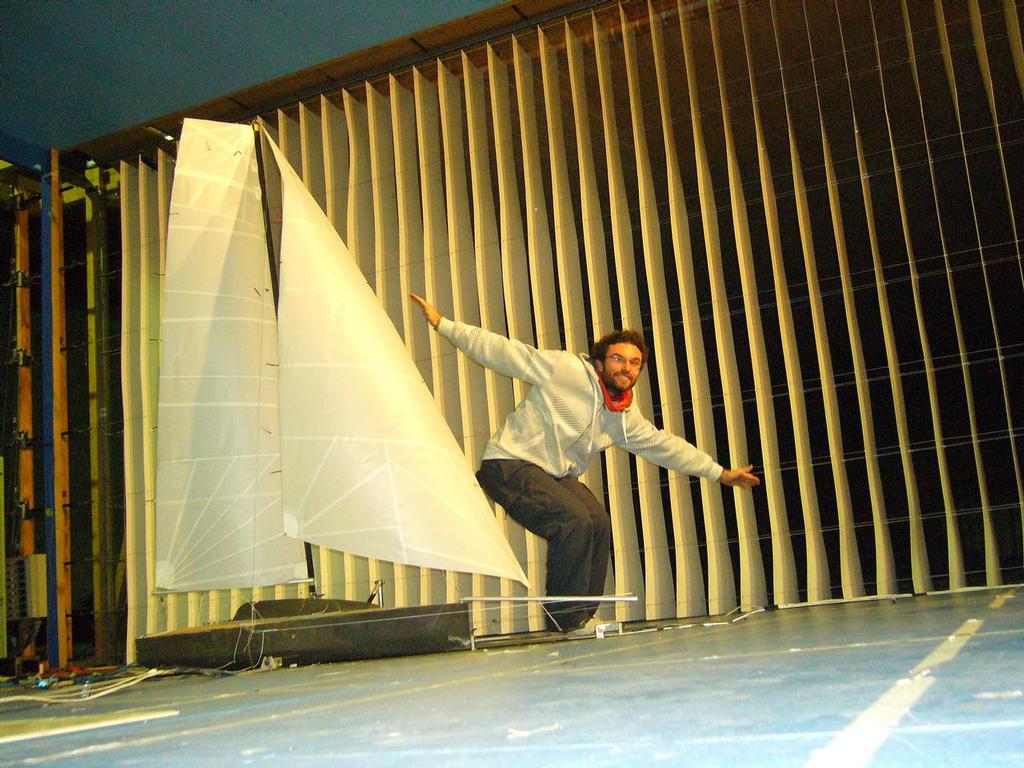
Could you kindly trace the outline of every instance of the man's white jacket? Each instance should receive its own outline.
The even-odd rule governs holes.
[[[606,407],[596,371],[589,357],[558,350],[542,350],[471,325],[442,318],[436,330],[477,363],[504,375],[522,380],[532,385],[527,395],[490,440],[483,455],[483,459],[519,459],[535,464],[553,476],[581,475],[595,456],[611,445],[615,445],[656,464],[687,475],[696,475],[716,482],[724,469],[710,457],[680,437],[659,429],[642,416],[634,403],[622,411],[614,412]]]

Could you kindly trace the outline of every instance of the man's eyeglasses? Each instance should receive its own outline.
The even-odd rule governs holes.
[[[608,359],[619,365],[628,364],[632,367],[639,368],[642,366],[642,358],[636,358],[628,359],[616,353],[614,354],[608,355],[606,359]]]

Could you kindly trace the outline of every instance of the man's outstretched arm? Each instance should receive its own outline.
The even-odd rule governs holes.
[[[752,473],[753,465],[737,468],[722,468],[709,455],[679,436],[658,428],[638,414],[627,420],[628,426],[623,441],[617,443],[620,447],[660,466],[686,475],[702,477],[728,486],[747,487],[760,485],[760,479]]]
[[[546,380],[551,374],[550,352],[538,352],[534,347],[478,327],[457,322],[445,317],[429,302],[420,296],[410,293],[408,297],[419,306],[427,322],[442,336],[480,365],[502,374],[536,384]]]

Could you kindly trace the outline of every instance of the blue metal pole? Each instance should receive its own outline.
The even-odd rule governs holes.
[[[41,283],[41,343],[38,357],[41,361],[41,371],[43,395],[41,440],[45,519],[44,535],[47,579],[47,656],[50,668],[60,668],[59,630],[62,620],[58,598],[58,572],[62,565],[57,562],[57,536],[55,514],[53,419],[54,392],[52,347],[53,343],[52,268],[52,252],[53,244],[51,226],[53,204],[51,186],[53,155],[48,158],[41,185],[41,257],[40,261]]]

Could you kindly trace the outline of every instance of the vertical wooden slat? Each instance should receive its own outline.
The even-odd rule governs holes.
[[[634,28],[620,5],[620,16],[632,131],[632,141],[636,165],[642,255],[651,317],[651,346],[656,364],[654,372],[657,376],[663,427],[678,436],[684,433],[679,385],[669,311],[658,207],[648,146]],[[638,461],[638,470],[641,475],[641,499],[646,498],[657,521],[652,530],[654,549],[645,529],[646,567],[648,618],[659,618],[676,615],[678,602],[674,592],[662,506],[659,472],[654,466]],[[680,510],[673,505],[670,510],[674,529],[681,526]]]
[[[992,121],[1004,192],[1008,208],[1009,221],[1013,237],[1013,248],[1016,253],[1022,282],[1024,286],[1024,262],[1021,258],[1021,240],[1017,225],[1015,211],[1020,215],[1021,207],[1015,204],[1014,196],[1010,185],[1000,116],[997,101],[980,8],[978,0],[970,0],[968,9],[976,55]],[[1018,496],[1024,502],[1021,492],[1020,477],[1017,473]],[[1011,30],[1007,30],[1008,39],[1012,38]]]
[[[1022,45],[1022,37],[1015,0],[1003,0],[1003,11],[1007,32],[1007,37],[1010,48],[1019,87],[1022,95],[1024,95],[1024,45]]]
[[[353,96],[351,92],[346,90],[343,97],[348,141],[349,172],[348,177],[348,203],[346,228],[347,236],[346,245],[373,290],[376,291],[372,189],[366,107]]]
[[[371,580],[369,570],[369,560],[365,557],[345,552],[342,557],[342,569],[343,575],[342,582],[344,590],[342,598],[347,600],[366,601],[371,589]]]
[[[815,92],[828,197],[839,271],[844,312],[850,345],[861,430],[863,440],[875,546],[876,588],[877,594],[892,594],[895,590],[895,572],[874,429],[871,413],[871,401],[851,275],[837,178],[818,85],[817,69],[814,63],[815,50],[806,9],[804,15],[815,85]],[[844,524],[841,516],[840,526]]]
[[[374,229],[374,256],[377,296],[400,336],[404,337],[405,332],[403,308],[405,304],[401,292],[397,230],[397,208],[395,186],[394,148],[391,119],[388,98],[368,83],[366,87],[368,125]]]
[[[852,598],[864,596],[863,580],[853,521],[852,504],[845,464],[845,458],[826,320],[817,272],[808,198],[790,105],[790,95],[784,92],[784,98],[798,223],[807,282],[817,360],[824,404],[830,463],[834,480],[839,523],[841,583],[843,597]],[[776,46],[781,56],[781,47],[773,2],[771,7]]]
[[[561,310],[565,349],[583,352],[588,348],[587,341],[588,331],[584,306],[585,296],[580,265],[579,242],[576,229],[574,204],[566,159],[566,141],[561,100],[561,78],[557,50],[540,27],[538,36],[542,81],[543,103],[546,120],[555,247],[555,263],[558,282],[558,299]],[[588,488],[601,490],[604,486],[604,475],[601,461],[594,461],[580,479]],[[603,606],[600,610],[610,617],[614,611],[614,606]]]
[[[758,417],[760,441],[765,480],[764,491],[767,500],[771,531],[773,579],[773,599],[776,604],[795,602],[798,598],[797,581],[782,480],[771,380],[760,313],[760,301],[747,213],[747,205],[732,126],[733,119],[723,61],[722,45],[718,28],[718,14],[709,5],[709,17],[721,105],[734,233],[744,305],[748,346],[751,357],[754,380],[754,394]],[[741,513],[753,519],[753,504],[751,491],[737,491],[737,497],[748,508]],[[754,73],[748,72],[752,83]]]
[[[566,158],[558,53],[542,29],[537,29],[542,83],[542,102],[546,119],[545,125],[547,140],[555,249],[555,266],[558,279],[558,303],[561,309],[562,321],[566,350],[586,351],[587,345],[587,333],[579,255],[579,245],[575,223],[574,204]]]
[[[954,509],[950,476],[945,452],[934,367],[924,320],[920,283],[912,241],[903,185],[903,171],[898,158],[886,93],[885,71],[882,65],[878,34],[875,25],[873,9],[869,9],[872,23],[872,37],[882,97],[882,105],[892,161],[894,178],[910,277],[916,322],[920,340],[936,448],[940,485],[947,510]],[[891,373],[894,399],[897,410],[897,426],[905,477],[910,517],[912,577],[915,591],[923,592],[932,589],[931,577],[921,519],[920,501],[912,457],[903,448],[910,443],[906,431],[906,411],[900,377]],[[880,306],[888,320],[883,327],[892,332],[887,299],[881,299],[884,295],[884,281],[880,296]],[[956,573],[958,577],[957,586],[962,586],[963,570],[961,565],[950,570],[951,587]],[[891,354],[890,371],[899,370],[894,347]],[[956,552],[959,557],[959,542],[957,537]],[[886,336],[887,352],[891,342]]]
[[[289,162],[296,174],[302,177],[303,171],[300,126],[298,120],[282,109],[276,110],[277,141],[278,145]]]
[[[397,256],[399,267],[400,296],[405,345],[427,382],[430,376],[428,326],[413,314],[411,302],[406,298],[411,291],[423,296],[425,289],[422,255],[423,245],[416,137],[415,112],[412,94],[392,75],[389,79],[389,93],[394,159],[397,229]],[[395,603],[399,606],[419,605],[420,568],[395,563]]]
[[[312,197],[326,213],[328,209],[326,199],[323,128],[323,117],[313,107],[305,103],[299,103],[299,124],[301,176]],[[321,108],[318,101],[316,109]]]
[[[466,158],[461,89],[455,75],[437,60],[437,86],[429,86],[425,78],[417,81],[418,109],[421,115],[420,138],[422,173],[432,178],[432,206],[440,203],[442,190],[444,211],[437,214],[439,220],[446,221],[446,244],[436,246],[445,250],[447,277],[451,282],[451,292],[441,291],[440,270],[436,272],[438,297],[451,302],[451,315],[470,325],[505,324],[504,306],[486,306],[486,295],[477,292],[478,276],[473,245],[473,218],[470,213],[469,179],[466,174]],[[450,355],[457,375],[461,401],[463,445],[472,467],[479,464],[488,437],[513,406],[511,382],[481,368],[433,335],[434,354]],[[502,603],[496,613],[486,613],[488,621],[500,617],[502,631],[512,632],[528,630],[529,610],[527,606]],[[537,578],[537,566],[529,568],[524,530],[499,509],[497,513],[499,523],[513,543],[513,548],[531,579]],[[482,131],[483,95],[475,85],[480,79],[479,73],[470,72],[467,76],[467,113],[470,99],[474,104],[472,115],[467,115],[475,131]],[[498,587],[501,595],[523,594],[523,588],[502,579]],[[471,160],[474,179],[478,180],[487,172],[483,157]],[[543,584],[543,574],[532,593],[539,594]],[[440,168],[429,159],[442,157]],[[479,225],[476,231],[478,237],[485,237]],[[437,230],[434,235],[439,239],[445,233]],[[440,125],[440,147],[436,130]]]
[[[619,134],[615,113],[615,99],[609,38],[595,13],[591,15],[600,96],[609,196],[609,211],[618,297],[621,310],[621,323],[624,328],[642,329],[629,205],[621,157]],[[643,540],[645,601],[645,617],[649,619],[663,618],[667,611],[675,610],[658,469],[638,458],[636,464]],[[641,376],[633,388],[637,403],[645,417],[650,418],[652,398],[650,386],[646,377]],[[608,488],[609,494],[621,495],[623,507],[627,496],[632,496],[632,480],[629,487],[615,484],[609,479]],[[616,546],[616,557],[638,558],[641,552]],[[614,447],[610,453],[621,455]]]
[[[106,404],[109,393],[105,355],[107,327],[100,329],[106,310],[106,209],[101,190],[87,190],[84,199],[86,226],[86,300],[88,389],[89,397],[89,464],[92,573],[95,653],[97,659],[105,661],[111,658],[110,632],[113,618],[110,605],[111,585],[109,577],[113,564],[109,555],[109,527],[110,510],[107,501],[110,485],[106,471],[105,438],[101,431],[106,429],[105,418],[101,418],[101,403]]]
[[[153,335],[157,340],[157,377],[159,380],[159,321],[162,317],[163,277],[165,273],[167,237],[169,223],[170,201],[173,180],[174,158],[160,149],[157,153],[156,188],[156,210],[159,244],[156,284],[157,289],[155,313],[158,323]],[[198,599],[195,592],[188,593],[171,593],[166,596],[167,630],[188,625],[188,616],[196,611],[193,603]],[[160,424],[156,423],[157,431]]]
[[[498,195],[497,202],[501,273],[509,337],[535,346],[540,342],[534,328],[534,318],[529,281],[529,266],[519,198],[518,182],[514,158],[517,151],[513,141],[509,83],[507,66],[491,46],[487,46],[487,74],[490,100],[491,130]],[[540,576],[540,558],[546,547],[541,548],[535,537],[527,534],[528,565],[534,568],[528,575],[535,585]],[[512,380],[515,402],[526,396],[527,388],[522,381]],[[535,319],[542,324],[536,331],[549,338],[550,330],[543,326],[545,316],[539,316]],[[535,609],[530,616],[532,624],[538,621],[538,613]],[[464,57],[464,65],[469,61]]]
[[[468,213],[465,180],[465,159],[462,153],[462,130],[450,139],[458,142],[460,152],[457,160],[461,185],[453,188],[460,181],[449,179],[449,189],[444,187],[444,165],[449,159],[441,159],[441,98],[445,99],[445,109],[450,107],[449,99],[459,103],[458,88],[451,76],[438,62],[437,76],[445,84],[433,83],[422,73],[416,70],[414,77],[420,158],[420,175],[423,187],[422,203],[426,265],[426,294],[443,315],[479,323],[479,312],[475,296],[471,253],[452,254],[453,230],[446,218],[454,204],[453,196],[459,196],[460,203],[457,217]],[[470,361],[465,359],[448,343],[431,332],[429,340],[434,367],[435,396],[441,401],[444,412],[472,467],[478,464],[486,437],[486,398],[483,379],[479,372],[469,373]],[[503,631],[503,611],[501,605],[486,611],[487,605],[474,605],[475,624],[485,632]],[[474,575],[473,592],[480,595],[514,594],[509,580],[488,579]],[[455,242],[471,240],[467,218],[463,222]],[[469,409],[480,409],[475,426]],[[512,615],[506,610],[505,617],[510,623]],[[511,625],[506,622],[504,631],[511,631]]]
[[[135,659],[135,638],[150,632],[147,621],[149,588],[147,578],[149,555],[146,545],[144,464],[143,452],[144,434],[142,422],[141,341],[141,310],[140,303],[141,281],[141,264],[139,244],[139,214],[138,169],[132,164],[121,162],[120,169],[122,265],[121,271],[122,305],[121,336],[121,376],[124,423],[125,501],[125,535],[127,614],[126,660],[129,664]]]
[[[173,177],[173,158],[161,150],[157,150],[156,184],[156,220],[159,242],[159,258],[157,272],[157,290],[155,302],[155,312],[158,324],[153,336],[157,339],[157,378],[159,382],[159,323],[163,316],[163,293],[162,286],[166,262],[166,251],[171,185]],[[188,601],[192,593],[171,593],[166,596],[166,628],[171,631],[186,624],[189,611]],[[154,416],[154,425],[158,431],[159,427],[158,420]],[[158,409],[158,402],[153,405],[156,413]],[[154,504],[156,486],[154,474]],[[157,457],[154,450],[154,464]]]
[[[510,337],[520,340],[535,346],[537,342],[533,325],[528,266],[514,157],[516,151],[512,137],[508,74],[507,67],[491,46],[487,46],[487,71],[489,84],[495,167],[498,188],[499,234],[501,246],[501,262]],[[513,381],[517,402],[525,393],[523,382]]]
[[[597,184],[596,162],[590,134],[590,121],[583,49],[567,21],[565,25],[566,46],[575,118],[577,151],[579,164],[584,244],[594,339],[614,330],[602,207]],[[639,547],[633,503],[628,458],[621,450],[611,449],[605,453],[605,478],[608,508],[612,523],[614,554],[614,568],[611,572],[616,593],[632,592],[638,596],[636,603],[616,604],[616,617],[620,620],[635,620],[643,618],[646,613],[645,583],[639,557]]]
[[[319,593],[328,598],[344,598],[345,592],[345,578],[344,557],[343,553],[324,547],[315,547],[314,551],[316,559],[315,566],[316,588]]]
[[[903,179],[903,167],[899,160],[893,132],[888,101],[885,97],[885,71],[880,65],[879,70],[882,78],[883,102],[895,174],[895,180],[901,215],[901,221],[908,258],[916,317],[929,398],[929,405],[947,529],[947,554],[949,589],[958,589],[966,586],[961,543],[951,476],[946,451],[946,442],[942,425],[939,395],[934,362],[924,317],[924,299],[921,294],[920,281],[912,240]],[[905,7],[903,7],[903,19],[911,72],[919,102],[920,94],[916,64],[916,55]],[[927,138],[927,126],[923,121],[923,107],[921,113],[926,153],[930,156],[931,150]],[[880,62],[879,37],[873,26],[876,61]]]
[[[347,123],[344,115],[334,102],[322,95],[320,99],[321,134],[323,144],[322,153],[324,165],[325,209],[327,216],[347,245],[348,182],[349,168],[348,156],[349,146]]]
[[[975,179],[965,141],[958,86],[944,15],[942,0],[934,0],[936,23],[959,135],[959,142],[964,165],[976,244],[983,277],[991,327],[995,342],[997,360],[1002,388],[1002,395],[1007,424],[1012,435],[1014,431],[1009,389],[1005,364],[1005,353],[996,319],[991,289],[991,280],[980,229],[974,191]],[[998,546],[985,474],[981,467],[982,461],[979,437],[974,436],[974,450],[979,469],[979,488],[981,495],[982,515],[985,545],[986,583],[989,587],[1003,584]],[[1011,455],[1020,502],[1024,505],[1020,465],[1015,439],[1010,438]],[[972,411],[972,435],[976,429],[973,423],[975,415]],[[1012,208],[1009,215],[1013,218]]]
[[[1024,45],[1022,45],[1022,36],[1017,11],[1017,4],[1012,0],[1003,0],[1004,19],[1007,31],[1007,37],[1019,89],[1022,96],[1024,96]],[[1018,258],[1022,281],[1024,281],[1024,262]],[[1022,529],[1024,529],[1024,520],[1022,520]],[[1018,238],[1018,248],[1020,242]]]
[[[1013,239],[1013,249],[1016,254],[1022,289],[1024,287],[1024,261],[1021,257],[1021,241],[1016,222],[1017,215],[1022,215],[1021,205],[1016,205],[1010,184],[1000,120],[978,0],[970,0],[968,8],[976,54],[991,116],[1003,185],[1003,189],[1008,208],[1008,218]],[[1004,403],[1010,436],[1009,440],[1016,484],[1018,506],[1022,523],[1024,523],[1024,489],[1015,435],[1019,433],[1013,420],[1007,374],[1005,367],[1005,349],[998,332],[992,298],[989,294],[990,312],[993,328],[996,333],[1000,374],[1003,387]],[[986,287],[990,284],[986,272]],[[980,249],[981,239],[979,230],[978,239]],[[983,269],[986,261],[982,255]],[[963,132],[961,128],[961,142],[963,142]],[[959,121],[959,107],[956,107]]]
[[[186,608],[185,626],[196,626],[210,621],[208,615],[204,616],[201,612],[205,606],[208,608],[210,602],[208,593],[189,592]]]
[[[932,587],[923,527],[920,498],[912,455],[900,363],[878,241],[869,173],[850,82],[850,74],[839,2],[835,6],[843,48],[844,66],[850,95],[851,113],[856,151],[877,295],[894,409],[894,415],[907,499],[910,535],[910,554],[912,579],[915,592],[928,592]],[[878,594],[896,591],[891,544],[888,548],[889,559],[885,564],[889,583],[883,585],[881,555],[882,540],[877,537],[878,517],[876,517],[876,571],[878,575]],[[868,457],[876,456],[876,447],[869,448],[865,431],[865,450]],[[877,458],[869,467],[869,473],[878,471]],[[869,474],[869,482],[880,482],[880,478]],[[873,447],[874,437],[872,430],[871,441]]]
[[[237,615],[241,606],[248,602],[254,602],[263,598],[260,593],[250,589],[234,588],[229,590],[220,590],[221,594],[226,593],[228,598],[225,602],[228,608],[227,614],[231,617]],[[250,617],[255,618],[252,614],[250,609]],[[225,606],[222,604],[221,609]]]
[[[209,615],[212,621],[229,619],[234,615],[229,611],[230,607],[228,601],[228,590],[217,590],[205,593],[209,603]]]
[[[411,221],[405,234],[399,233],[398,249],[404,283],[402,289],[403,307],[406,312],[406,343],[417,363],[424,366],[423,379],[430,383],[439,408],[457,440],[463,441],[462,417],[456,356],[451,348],[441,355],[438,340],[408,299],[410,291],[427,297],[445,317],[452,317],[452,277],[447,250],[447,226],[444,220],[444,203],[437,138],[437,91],[418,70],[414,70],[413,95],[391,78],[391,112],[394,122],[395,162],[399,219]]]
[[[855,383],[865,456],[869,494],[872,511],[875,546],[876,588],[878,594],[890,594],[895,591],[895,574],[879,463],[874,428],[871,418],[871,404],[866,369],[847,251],[836,173],[825,125],[821,121],[821,134],[826,180],[837,255],[838,259],[844,309],[853,362]]]
[[[604,237],[602,204],[597,185],[597,177],[590,127],[590,117],[585,72],[585,63],[581,44],[567,21],[563,24],[573,108],[575,136],[578,160],[582,233],[592,320],[592,336],[596,339],[614,330],[614,320],[612,316],[606,246]]]
[[[666,167],[668,207],[677,283],[679,287],[688,381],[694,402],[694,430],[697,445],[714,446],[714,427],[711,419],[708,374],[694,280],[693,257],[685,195],[679,164],[680,160],[673,115],[664,35],[661,16],[648,4]],[[679,616],[701,615],[707,612],[704,576],[700,566],[696,528],[689,483],[673,472],[669,477],[670,500],[676,516],[674,527],[676,567],[676,609]],[[716,574],[732,571],[725,539],[721,491],[719,485],[701,478],[702,510],[709,541],[707,549],[709,572]],[[712,547],[712,539],[722,542]]]
[[[806,553],[807,601],[822,601],[830,597],[830,577],[822,533],[803,386],[803,380],[784,260],[777,200],[770,157],[766,145],[759,98],[756,88],[750,40],[747,25],[747,3],[740,5],[740,15],[751,88],[753,122],[757,142],[761,189],[766,222],[783,356],[794,437]],[[780,66],[780,77],[784,83],[785,76]],[[782,601],[776,596],[776,604]]]
[[[545,181],[541,168],[541,164],[532,57],[523,49],[517,38],[513,37],[512,42],[514,79],[520,143],[518,149],[522,161],[524,210],[529,280],[538,348],[559,348],[560,344],[552,255],[547,208],[544,192]]]
[[[437,86],[416,70],[414,78],[414,94],[416,111],[423,236],[423,250],[426,298],[434,304],[443,316],[454,317],[454,308],[447,239],[447,227],[443,188],[439,106]],[[429,336],[431,349],[433,393],[449,426],[458,441],[463,441],[458,380],[458,367],[456,354],[449,344],[432,332]]]
[[[730,450],[730,463],[734,466],[746,466],[747,460],[745,428],[742,415],[742,401],[725,286],[714,190],[704,139],[698,99],[697,71],[693,60],[691,36],[687,14],[680,13],[680,22],[689,95],[699,195],[705,242],[705,252],[712,292],[712,300],[717,350],[722,379]],[[751,505],[744,501],[744,492],[736,492],[737,520],[740,542],[740,606],[745,608],[755,605],[764,605],[766,601],[763,568]],[[719,586],[726,597],[724,607],[730,610],[735,601],[734,592],[729,596],[729,587]]]
[[[461,60],[472,198],[473,236],[481,326],[497,333],[509,334],[501,266],[501,247],[493,195],[493,180],[488,142],[487,107],[483,75],[463,52]],[[497,511],[499,523],[520,563],[524,563],[532,594],[542,594],[546,575],[545,561],[546,545],[540,538],[527,531],[498,506]],[[494,434],[514,407],[513,381],[493,371],[485,370],[485,383],[488,402],[488,432]],[[525,606],[502,603],[502,625],[512,631],[544,628],[544,618],[540,607],[535,604]],[[502,584],[502,595],[517,594],[515,586]]]
[[[438,88],[443,156],[436,159],[443,162],[445,197],[454,317],[477,326],[480,322],[480,308],[473,248],[473,235],[465,161],[465,147],[463,133],[461,87],[453,74],[446,67],[438,66]],[[490,433],[487,415],[486,387],[482,368],[468,360],[465,355],[457,355],[461,398],[461,406],[465,453],[474,467],[479,462]]]
[[[155,585],[155,521],[157,401],[159,376],[160,270],[159,209],[157,173],[140,159],[138,171],[140,331],[140,375],[142,386],[143,465],[147,562],[147,589],[150,594],[148,609],[147,630],[151,633],[166,628],[166,595],[152,595]]]
[[[522,160],[525,226],[530,289],[537,344],[538,348],[556,348],[560,346],[560,338],[547,207],[543,186],[545,182],[541,165],[532,59],[514,36],[512,40],[513,61],[517,114],[520,131],[519,153]]]

